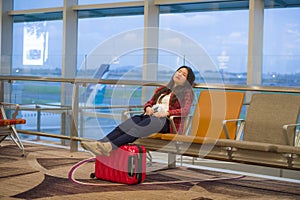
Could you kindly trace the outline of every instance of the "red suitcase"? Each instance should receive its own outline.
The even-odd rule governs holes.
[[[102,155],[96,157],[95,166],[95,172],[94,176],[99,179],[115,182],[127,184],[136,184],[140,183],[144,181],[146,177],[146,150],[144,146],[130,144],[128,145],[124,145],[116,149],[111,152],[109,157]]]

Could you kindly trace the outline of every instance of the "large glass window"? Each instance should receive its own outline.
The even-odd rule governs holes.
[[[196,82],[239,84],[246,84],[247,70],[249,10],[247,10],[248,2],[220,3],[188,3],[160,6],[158,52],[158,81],[168,81],[176,69],[181,65],[189,65],[194,68],[197,75]],[[78,31],[78,35],[77,64],[77,77],[81,78],[127,80],[142,80],[144,51],[143,32],[144,24],[143,5],[124,8],[78,9]],[[14,15],[12,65],[12,75],[21,75],[57,77],[61,77],[62,65],[63,29],[62,12],[57,12]],[[297,64],[300,60],[300,26],[299,21],[300,15],[299,8],[265,9],[263,56],[263,85],[300,86],[300,69]],[[80,86],[80,106],[109,106],[103,109],[94,109],[105,117],[98,116],[83,113],[80,117],[85,120],[80,133],[87,137],[95,137],[106,133],[121,120],[106,117],[110,114],[120,117],[121,109],[107,108],[115,106],[140,105],[142,97],[142,88],[138,86],[132,86],[108,84],[85,84]],[[12,103],[29,104],[59,104],[61,100],[61,83],[46,83],[42,82],[16,81],[9,90]],[[33,0],[14,0],[14,10],[26,10],[59,7],[64,7],[64,0],[39,1]],[[55,132],[59,132],[60,116],[45,110],[42,114],[43,122],[54,122]],[[78,5],[130,2],[127,0],[78,0]],[[34,122],[25,125],[33,124],[36,128],[38,112],[20,112],[27,115],[28,122],[33,118]],[[245,8],[245,10],[215,10],[225,4],[224,9]],[[196,56],[200,63],[190,58]],[[156,49],[152,59],[156,61]],[[49,126],[42,124],[42,129]],[[151,52],[147,57],[151,60]],[[180,51],[187,48],[190,51]],[[91,111],[90,107],[84,111]],[[156,67],[153,71],[156,75]],[[151,68],[147,75],[151,73]],[[102,132],[99,127],[103,128]]]
[[[300,61],[300,8],[287,8],[283,9],[265,9],[264,34],[264,41],[263,46],[264,50],[263,55],[263,85],[286,86],[300,86],[300,69],[299,65]]]
[[[90,79],[138,80],[142,80],[143,48],[143,26],[144,20],[142,15],[136,16],[109,17],[89,18],[79,19],[78,26],[78,49],[77,60],[78,64],[77,68],[78,70],[77,77],[92,78]],[[120,117],[124,109],[109,109],[113,106],[141,105],[141,86],[98,84],[90,84],[85,87],[80,87],[80,96],[79,100],[81,105],[90,106],[96,106],[94,111],[98,113],[98,116],[93,115],[91,116],[86,113],[81,112],[81,121],[83,125],[80,130],[82,136],[89,138],[99,138],[101,134],[105,135],[117,125],[120,123]],[[109,106],[109,108],[97,108],[97,106]],[[140,46],[133,45],[137,42]],[[105,117],[100,115],[104,113]],[[110,114],[110,118],[106,117]]]
[[[28,75],[59,76],[61,75],[62,55],[62,20],[56,21],[44,21],[30,22],[14,23],[13,28],[13,43],[12,74],[15,75]]]
[[[12,75],[38,76],[49,77],[61,77],[62,53],[62,21],[41,21],[39,22],[30,22],[14,23],[13,28],[13,44],[12,67]],[[31,103],[47,103],[60,102],[60,83],[41,83],[25,81],[26,82],[14,82],[12,90],[12,101],[18,103],[24,104]]]
[[[200,70],[203,80],[201,81],[217,83],[222,82],[227,83],[242,84],[246,84],[247,60],[248,38],[248,10],[244,10],[240,11],[226,11],[204,12],[185,13],[167,14],[160,14],[160,28],[169,29],[180,32],[198,43],[199,46],[205,50],[215,64],[215,68],[206,68],[206,66],[194,66]]]
[[[34,76],[43,77],[60,77],[62,69],[62,20],[55,20],[53,21],[18,22],[13,24],[13,43],[12,66],[12,75]],[[32,104],[28,107],[33,110],[23,110],[19,112],[19,115],[27,120],[26,124],[18,127],[25,130],[35,130],[54,133],[58,133],[62,131],[60,130],[61,116],[59,112],[45,111],[33,111],[40,106],[37,105],[47,104],[58,105],[56,106],[50,106],[47,108],[57,108],[61,101],[61,84],[53,82],[20,81],[19,81],[15,81],[12,85],[11,94],[11,100],[13,103],[24,104]],[[30,136],[32,138],[36,137]]]
[[[133,41],[137,36],[139,40],[143,40],[143,35],[134,36],[129,34],[134,33],[134,29],[141,29],[143,26],[143,16],[137,16],[108,17],[96,18],[89,18],[79,19],[78,26],[78,55],[77,53],[78,61],[78,69],[81,70],[89,69],[98,67],[102,64],[107,64],[108,61],[111,66],[111,69],[116,68],[120,69],[121,68],[129,69],[129,66],[135,66],[133,67],[141,66],[142,62],[142,58],[141,53],[138,49],[129,49],[125,54],[119,55],[116,54],[106,55],[110,52],[118,52],[118,49],[122,49],[125,44],[120,42],[118,43],[115,41],[119,41],[119,36],[122,37],[126,36],[126,32],[128,32],[128,39],[132,36]],[[111,59],[106,59],[107,55]],[[106,50],[102,48],[107,48]],[[96,60],[95,62],[91,60]],[[142,49],[142,45],[140,48]]]

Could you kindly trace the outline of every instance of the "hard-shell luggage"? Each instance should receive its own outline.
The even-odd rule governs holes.
[[[173,181],[160,181],[154,182],[142,183],[146,177],[146,152],[145,147],[136,145],[124,145],[117,149],[112,151],[109,157],[104,156],[99,156],[86,159],[79,162],[74,165],[70,170],[68,174],[68,177],[71,182],[83,185],[96,186],[106,186],[128,184],[136,184],[141,183],[146,185],[171,184],[183,183],[200,182],[232,180],[236,180],[245,177],[245,175],[238,176],[234,177],[231,176],[227,177],[217,177],[205,179],[200,179],[180,180],[180,179]],[[89,162],[95,162],[95,172],[90,174],[91,178],[97,178],[113,182],[117,182],[119,184],[103,183],[85,182],[74,179],[74,174],[77,169],[84,164]]]
[[[127,184],[136,184],[140,183],[144,181],[146,177],[146,150],[144,146],[130,144],[128,145],[124,145],[115,150],[111,151],[110,156],[101,155],[96,157],[95,164],[95,173],[90,175],[100,179],[115,182]]]

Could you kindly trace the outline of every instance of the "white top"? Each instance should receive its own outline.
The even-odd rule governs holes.
[[[163,94],[159,97],[157,103],[153,106],[154,112],[162,112],[164,113],[168,111],[169,109],[169,104],[171,93],[167,95],[166,95],[161,99],[161,103],[158,103],[160,99],[163,95]]]

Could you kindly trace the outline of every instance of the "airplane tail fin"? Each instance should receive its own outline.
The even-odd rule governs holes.
[[[106,89],[106,84],[89,84],[86,89],[86,90],[80,97],[80,102],[82,102],[88,105],[98,105],[103,103],[105,91]],[[110,64],[102,64],[101,65],[96,71],[93,76],[94,79],[103,79],[107,78],[109,71]]]

